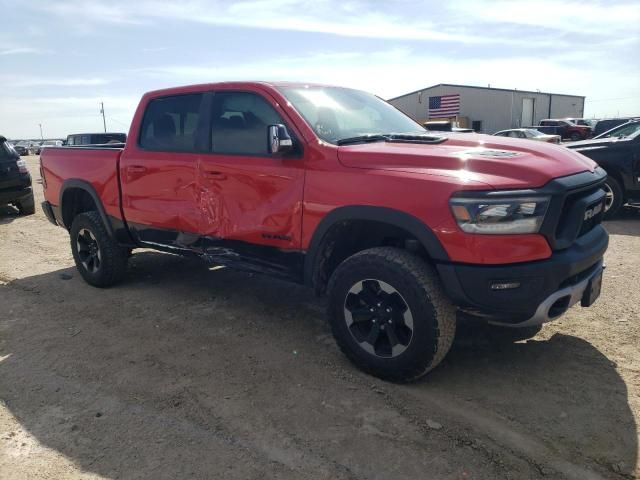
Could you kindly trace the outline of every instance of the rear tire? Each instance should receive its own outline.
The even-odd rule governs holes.
[[[622,188],[617,180],[613,176],[608,176],[605,185],[605,192],[607,196],[605,200],[605,208],[604,219],[610,219],[618,213],[624,202]]]
[[[35,203],[33,195],[32,195],[27,199],[16,203],[16,207],[18,208],[20,215],[25,216],[35,214],[36,210],[35,207]]]
[[[333,334],[340,349],[356,366],[368,373],[387,380],[405,382],[414,380],[424,375],[437,366],[449,351],[455,335],[456,321],[456,310],[442,289],[436,271],[419,257],[407,251],[389,247],[377,247],[360,252],[350,257],[340,264],[331,277],[328,287],[329,297],[329,320]]]
[[[70,231],[71,249],[77,269],[86,282],[95,287],[108,287],[121,281],[125,275],[128,255],[126,249],[122,248],[108,233],[98,212],[91,211],[77,215],[74,219]]]

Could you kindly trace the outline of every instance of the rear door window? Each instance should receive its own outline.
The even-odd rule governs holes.
[[[148,104],[144,117],[140,134],[139,143],[142,148],[157,151],[196,152],[196,135],[201,119],[201,109],[203,94],[198,93],[159,98],[153,100]]]

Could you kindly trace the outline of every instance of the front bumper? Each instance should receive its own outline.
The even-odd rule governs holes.
[[[0,205],[4,204],[13,203],[17,203],[28,199],[33,196],[33,191],[31,186],[22,188],[18,188],[0,189]]]
[[[603,266],[602,260],[608,245],[608,235],[601,225],[597,225],[589,232],[576,239],[571,247],[554,253],[549,259],[519,264],[492,266],[457,264],[439,264],[437,267],[446,292],[455,304],[466,312],[485,318],[492,323],[515,326],[525,326],[543,323],[559,317],[571,306],[580,300],[590,280],[601,273]],[[494,289],[497,284],[512,286],[518,284],[515,288]]]

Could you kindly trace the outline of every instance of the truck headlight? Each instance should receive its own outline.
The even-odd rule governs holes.
[[[549,204],[550,197],[520,198],[502,198],[498,199],[476,198],[459,198],[453,197],[450,201],[451,210],[460,228],[467,233],[486,234],[522,234],[537,233],[541,226]]]

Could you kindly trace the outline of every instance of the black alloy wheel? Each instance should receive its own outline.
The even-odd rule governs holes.
[[[394,287],[383,281],[374,279],[367,279],[359,282],[352,286],[347,295],[344,307],[344,317],[350,333],[363,350],[378,357],[393,358],[403,353],[409,345],[413,337],[413,329],[414,325],[412,313],[406,301]]]
[[[82,229],[78,232],[76,240],[78,256],[82,265],[88,272],[95,273],[98,271],[101,265],[102,259],[101,251],[97,240],[90,230],[86,229]]]

